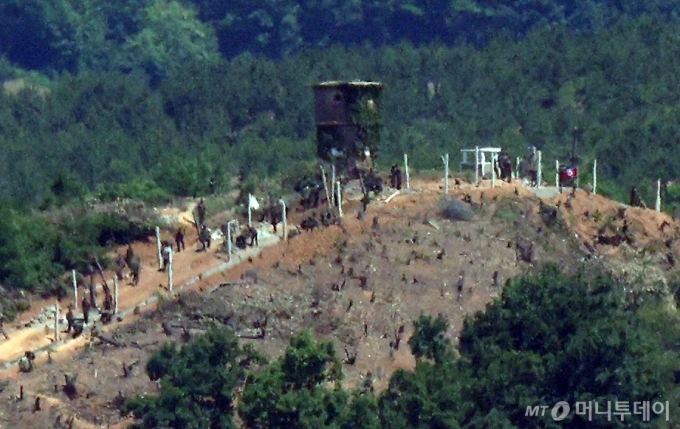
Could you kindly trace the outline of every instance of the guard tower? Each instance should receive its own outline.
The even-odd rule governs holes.
[[[328,81],[313,86],[315,101],[315,117],[317,133],[317,153],[320,158],[333,163],[339,171],[355,176],[360,166],[360,162],[366,160],[367,155],[374,159],[380,140],[381,117],[380,112],[380,96],[383,84],[376,82],[355,81],[351,82]]]

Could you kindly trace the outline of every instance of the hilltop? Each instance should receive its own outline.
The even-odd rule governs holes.
[[[174,298],[168,297],[166,276],[156,270],[155,243],[135,243],[134,248],[144,259],[144,274],[139,287],[121,286],[122,320],[100,329],[120,347],[84,335],[38,357],[34,372],[21,375],[14,366],[0,374],[0,379],[9,379],[0,421],[13,426],[57,427],[54,421],[76,416],[74,427],[124,427],[115,406],[119,394],[126,397],[153,392],[158,388],[143,372],[146,360],[165,340],[183,341],[216,324],[225,324],[273,358],[282,354],[291,336],[307,328],[318,338],[333,339],[338,353],[345,358],[346,385],[354,385],[370,377],[377,389],[383,389],[395,368],[413,369],[415,361],[406,344],[412,329],[411,322],[422,313],[446,315],[451,325],[447,335],[455,344],[465,316],[483,310],[489,301],[500,294],[505,281],[549,262],[557,263],[566,271],[576,271],[585,264],[601,266],[619,276],[636,276],[663,294],[665,281],[676,272],[678,222],[669,216],[648,209],[626,208],[615,202],[581,190],[542,200],[518,183],[491,188],[486,181],[478,187],[464,183],[451,189],[449,198],[458,210],[458,220],[447,219],[441,215],[442,184],[436,181],[413,179],[412,188],[386,201],[391,189],[371,204],[361,220],[357,216],[360,204],[348,189],[343,224],[304,232],[282,243],[266,224],[261,227],[261,247],[241,252],[230,265],[220,252],[195,253],[197,236],[189,230],[187,251],[176,255],[176,285],[188,284]],[[39,326],[10,329],[11,342],[0,342],[0,358],[4,361],[20,356],[26,347],[49,344],[49,338]],[[80,397],[70,402],[59,389],[65,373],[78,373]],[[20,319],[37,318],[37,309],[52,306],[53,302],[33,303],[33,312]],[[598,236],[613,237],[623,234],[628,240],[606,245]],[[518,255],[516,243],[533,248],[530,257]],[[38,394],[43,400],[42,412],[32,413],[33,401]],[[291,223],[299,224],[306,214],[293,211]],[[24,386],[24,401],[16,401],[20,386]],[[216,213],[211,222],[230,216]],[[139,305],[153,296],[157,301]],[[124,378],[123,365],[131,374]]]

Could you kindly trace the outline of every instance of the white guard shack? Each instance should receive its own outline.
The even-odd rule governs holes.
[[[501,148],[491,147],[476,147],[473,149],[461,149],[462,155],[462,160],[460,164],[460,170],[469,169],[475,169],[475,184],[479,184],[479,174],[483,177],[489,172],[492,174],[492,182],[495,182],[495,171],[493,167],[494,163],[498,158],[498,154],[501,152]]]

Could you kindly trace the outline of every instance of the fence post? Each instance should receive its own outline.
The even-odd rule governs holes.
[[[660,193],[661,185],[661,181],[659,180],[657,180],[657,185],[656,198],[655,208],[659,213],[661,206],[661,197]]]
[[[159,269],[162,269],[162,261],[161,246],[161,242],[160,229],[157,225],[155,229],[156,234],[157,244],[157,252],[159,267]]]
[[[248,225],[251,226],[252,226],[252,194],[249,194],[248,203]]]
[[[118,314],[119,308],[119,287],[117,275],[114,275],[114,281],[113,279],[114,285],[114,314]]]
[[[449,179],[448,181],[449,175],[449,154],[447,153],[446,155],[442,157],[442,159],[444,163],[445,168],[445,172],[444,191],[445,195],[448,195],[449,189]]]
[[[59,341],[60,340],[59,323],[60,311],[59,304],[58,300],[55,304],[55,321],[54,325],[55,335],[55,341]]]
[[[173,290],[173,253],[172,248],[169,253],[168,276],[168,288],[171,293]]]
[[[477,145],[475,148],[475,185],[479,185],[479,169],[480,157],[479,148]]]
[[[341,188],[340,181],[337,181],[336,185],[337,195],[338,209],[339,217],[343,217],[342,206]]]
[[[518,157],[516,157],[516,165],[514,171],[514,178],[516,179],[520,179],[519,170],[520,162],[520,158]]]
[[[537,151],[537,159],[538,163],[537,170],[537,180],[536,187],[539,188],[541,187],[542,177],[542,151],[538,150],[540,151]]]
[[[287,241],[288,236],[287,215],[286,205],[283,199],[280,199],[279,202],[281,203],[282,207],[283,233],[284,241]],[[326,188],[326,192],[328,192],[327,186]],[[325,180],[324,178],[324,182],[325,184]]]
[[[78,304],[78,293],[77,278],[76,271],[74,268],[72,271],[72,281],[74,290],[74,294],[75,306],[77,310]]]
[[[559,188],[559,160],[556,160],[555,163],[556,170],[555,177],[555,187]]]
[[[329,192],[328,183],[327,185],[327,180],[323,166],[320,166],[325,193],[329,210],[332,204]]]
[[[408,163],[408,155],[404,153],[405,177],[406,175],[406,189],[410,189],[410,177]]]
[[[597,194],[597,159],[594,160],[593,169],[593,193],[596,194]]]

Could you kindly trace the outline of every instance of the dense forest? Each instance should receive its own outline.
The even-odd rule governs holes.
[[[88,252],[122,227],[118,220],[94,216],[78,221],[95,227],[58,226],[43,217],[25,218],[25,209],[43,209],[95,197],[103,200],[124,197],[158,200],[206,194],[213,177],[219,190],[228,190],[236,173],[242,173],[249,187],[266,177],[279,177],[304,170],[316,157],[311,84],[332,79],[383,81],[383,125],[378,164],[384,168],[409,153],[413,168],[441,168],[440,155],[449,152],[454,166],[463,146],[496,145],[521,156],[531,144],[543,149],[547,179],[555,158],[567,163],[574,140],[585,171],[597,157],[599,192],[626,201],[626,188],[635,183],[650,203],[655,179],[675,179],[679,164],[680,24],[676,18],[679,5],[663,2],[498,2],[477,1],[311,2],[300,4],[280,0],[261,3],[200,1],[128,0],[113,7],[84,0],[52,2],[6,0],[0,7],[0,75],[7,84],[0,98],[0,197],[7,212],[0,222],[0,283],[33,289],[43,286],[60,270],[79,266]],[[676,210],[680,198],[678,188],[667,188],[663,209]],[[39,236],[29,230],[51,231]],[[591,180],[586,171],[581,183]]]
[[[651,414],[652,424],[639,415],[608,418],[604,415],[577,413],[576,404],[594,401],[602,412],[608,402],[627,401],[631,404],[645,401],[671,403],[671,420],[675,414],[678,397],[677,344],[680,334],[676,320],[671,320],[663,303],[651,300],[640,306],[632,306],[621,292],[626,286],[593,271],[570,276],[560,275],[558,267],[548,266],[540,273],[508,282],[501,298],[491,303],[485,311],[467,319],[456,348],[445,337],[447,319],[424,316],[414,322],[415,331],[408,344],[417,361],[415,372],[399,370],[392,375],[388,388],[378,395],[373,391],[372,376],[367,376],[361,385],[344,388],[342,366],[331,342],[316,342],[306,333],[293,337],[284,355],[270,364],[250,344],[240,349],[238,339],[229,330],[215,330],[181,348],[169,343],[150,359],[145,370],[152,380],[161,380],[160,394],[128,399],[121,407],[123,414],[132,414],[140,420],[132,428],[236,428],[235,410],[246,427],[267,429],[308,428],[348,429],[503,428],[629,428],[660,427],[666,421],[663,413]],[[566,401],[572,408],[564,420],[555,421],[549,413],[559,401]],[[545,415],[529,415],[527,407],[547,406]]]

